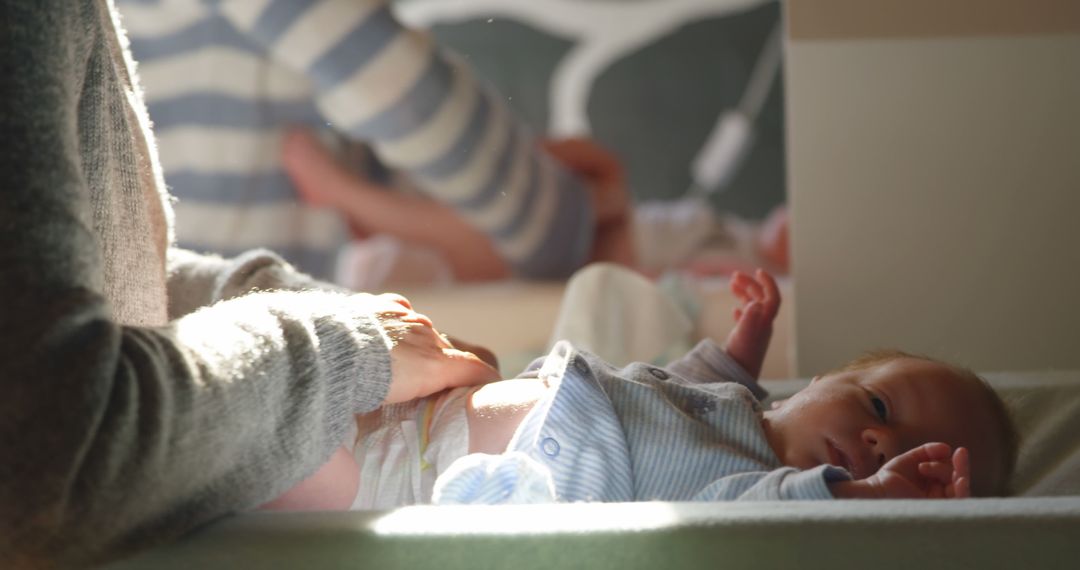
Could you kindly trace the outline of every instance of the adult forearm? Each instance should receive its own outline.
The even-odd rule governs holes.
[[[384,341],[369,315],[348,314],[340,295],[275,293],[248,296],[196,313],[163,330],[122,327],[109,321],[105,305],[90,298],[69,300],[75,311],[40,312],[41,326],[23,332],[39,341],[21,345],[22,354],[4,354],[3,377],[29,379],[34,382],[6,383],[9,395],[0,406],[0,430],[5,442],[0,504],[4,504],[0,532],[4,549],[34,547],[64,557],[98,556],[173,538],[224,514],[252,509],[312,472],[340,444],[354,413],[370,410],[383,400],[389,380],[389,362]],[[287,295],[297,297],[293,303],[280,298]]]
[[[202,307],[254,291],[289,290],[316,290],[348,292],[339,286],[314,279],[298,271],[276,254],[268,250],[256,249],[230,259],[210,254],[201,254],[178,248],[170,248],[167,259],[167,281],[170,319],[176,319]]]
[[[214,518],[259,504],[312,471],[340,441],[354,413],[370,410],[384,399],[390,378],[387,340],[364,300],[333,293],[264,293],[224,302],[169,324],[165,316],[163,213],[131,99],[107,2],[3,1],[0,5],[0,67],[7,75],[0,107],[0,175],[5,186],[0,215],[0,390],[0,567],[72,565],[174,537]]]

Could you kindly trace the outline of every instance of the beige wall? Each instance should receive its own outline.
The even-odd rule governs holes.
[[[789,190],[793,219],[795,373],[805,377],[835,365],[868,348],[896,347],[949,359],[982,370],[1080,368],[1080,2],[980,0],[866,2],[790,0],[787,61]],[[1018,4],[1038,13],[1018,18]],[[958,10],[978,17],[955,18]]]

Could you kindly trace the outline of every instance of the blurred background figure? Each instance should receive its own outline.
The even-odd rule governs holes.
[[[446,277],[463,280],[507,277],[560,278],[607,251],[630,252],[629,242],[611,249],[597,231],[608,226],[597,191],[548,157],[531,131],[495,92],[476,79],[467,63],[442,51],[429,35],[403,27],[383,0],[280,0],[205,2],[122,0],[118,4],[129,32],[164,162],[166,181],[177,196],[178,239],[184,247],[230,254],[259,244],[271,246],[300,268],[318,277],[334,278],[342,246],[350,241],[349,223],[361,238],[374,233],[361,220],[344,217],[297,188],[284,172],[283,158],[291,154],[302,161],[319,139],[349,172],[362,173],[368,184],[358,191],[368,217],[405,225],[400,211],[432,224],[424,237],[395,226],[401,240],[445,260]],[[413,187],[438,200],[421,206],[416,197],[379,196],[385,186]],[[297,126],[306,126],[283,144],[287,132]],[[383,165],[408,176],[405,183]]]
[[[356,288],[523,277],[561,277],[588,260],[608,260],[632,265],[652,276],[673,269],[713,275],[760,266],[782,276],[787,270],[779,3],[773,1],[653,0],[638,2],[559,0],[400,0],[389,7],[380,2],[167,2],[120,0],[165,160],[166,180],[180,199],[179,240],[194,248],[227,252],[268,241],[303,269]],[[394,66],[403,37],[423,47],[415,64]],[[356,122],[357,107],[389,109],[388,119]],[[462,56],[460,61],[431,46],[427,35],[399,28],[398,17]],[[533,131],[551,138],[545,149],[562,163],[554,167],[534,145]],[[473,72],[495,86],[468,96]],[[397,77],[391,86],[372,87],[375,77]],[[455,69],[448,79],[431,69]],[[543,184],[539,170],[558,181]]]
[[[395,4],[402,19],[415,26],[430,28],[438,41],[466,57],[474,69],[495,84],[525,120],[552,137],[587,137],[610,151],[624,166],[626,183],[635,204],[635,244],[639,268],[652,275],[674,268],[718,274],[762,265],[778,275],[787,273],[783,50],[780,3],[774,0],[461,0],[401,0]]]

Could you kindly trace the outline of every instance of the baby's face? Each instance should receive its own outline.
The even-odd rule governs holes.
[[[765,414],[763,424],[771,446],[785,465],[808,469],[825,463],[845,467],[855,479],[863,479],[873,474],[890,459],[923,443],[941,442],[969,448],[974,468],[990,465],[997,450],[986,442],[993,439],[986,433],[994,424],[986,395],[977,384],[959,377],[943,365],[915,358],[901,358],[859,370],[839,372],[816,378],[810,385]]]

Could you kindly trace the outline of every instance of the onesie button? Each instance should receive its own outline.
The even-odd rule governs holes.
[[[579,357],[574,359],[573,364],[574,368],[580,372],[580,373],[585,374],[588,372],[588,368],[585,362]]]
[[[688,407],[691,412],[699,417],[704,416],[712,412],[716,409],[716,402],[711,398],[700,396],[691,396],[688,402]]]
[[[649,368],[651,374],[658,379],[662,380],[666,380],[669,378],[669,374],[663,370],[658,368]]]
[[[549,437],[543,439],[541,442],[541,448],[544,453],[550,457],[556,457],[560,451],[560,444],[554,439]]]

